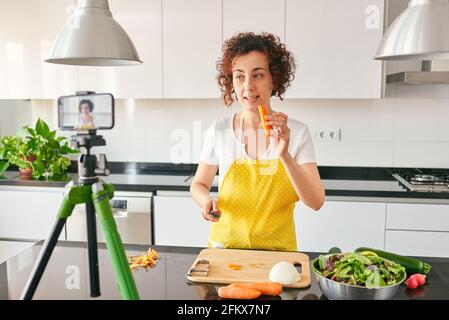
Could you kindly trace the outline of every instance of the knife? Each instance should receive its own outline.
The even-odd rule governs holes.
[[[218,210],[211,210],[209,214],[211,216],[216,219],[220,218],[221,214]]]

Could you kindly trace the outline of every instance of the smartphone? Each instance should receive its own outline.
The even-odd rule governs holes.
[[[108,93],[101,93],[97,94],[93,93],[87,93],[89,94],[62,96],[58,98],[58,126],[60,130],[77,131],[113,129],[115,119],[114,112],[114,98],[112,94]]]

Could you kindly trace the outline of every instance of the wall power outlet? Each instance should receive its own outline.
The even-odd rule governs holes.
[[[314,131],[314,138],[319,141],[341,141],[341,129],[319,129]]]

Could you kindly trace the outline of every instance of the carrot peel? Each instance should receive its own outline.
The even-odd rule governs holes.
[[[235,270],[240,270],[242,266],[243,265],[233,264],[232,263],[228,265],[229,268]]]

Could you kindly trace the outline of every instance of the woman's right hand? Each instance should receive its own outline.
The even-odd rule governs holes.
[[[218,209],[218,203],[217,199],[210,199],[203,208],[202,214],[204,219],[208,221],[217,222],[218,222],[220,217],[221,213],[220,209]],[[218,217],[215,217],[211,215],[212,210],[215,214],[218,214]]]

